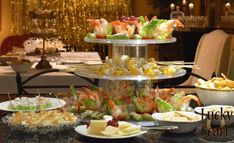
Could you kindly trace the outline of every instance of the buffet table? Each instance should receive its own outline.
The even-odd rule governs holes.
[[[50,73],[37,77],[33,80],[29,82],[29,85],[38,85],[36,86],[45,85],[70,85],[78,85],[76,86],[83,85],[88,85],[88,82],[81,78],[75,76],[71,74],[63,72],[52,72],[54,73]],[[9,66],[1,66],[0,69],[0,94],[5,94],[9,92],[11,94],[15,94],[17,93],[16,74]],[[41,71],[43,70],[34,69],[32,69],[26,73],[21,74],[22,78],[25,79],[28,77],[32,76],[32,75]],[[57,92],[69,90],[70,89],[40,89],[38,90],[42,93]],[[55,68],[61,69],[64,66],[55,66]]]
[[[79,86],[88,85],[88,82],[81,78],[75,76],[71,74],[63,72],[55,72],[51,73],[45,74],[44,75],[37,77],[28,83],[27,85],[38,85],[36,86],[45,85],[54,85],[52,86],[61,85],[67,85],[65,86],[74,85]],[[102,62],[97,52],[63,52],[65,53],[61,53],[60,57],[56,58],[56,62],[60,62],[61,63],[57,64],[55,62],[51,62],[53,69],[57,69],[62,70],[67,68],[66,64],[61,62],[68,62],[70,64],[69,62],[86,62],[95,61],[96,63],[100,63]],[[16,74],[16,72],[9,66],[0,66],[0,94],[7,94],[5,93],[15,94],[17,93]],[[23,80],[39,72],[44,71],[41,69],[35,69],[36,62],[29,71],[21,74]],[[69,89],[65,89],[59,88],[61,89],[40,89],[38,90],[42,93],[56,92],[65,91],[65,92]],[[27,57],[31,59],[35,61],[40,57]],[[36,89],[31,92],[37,93]]]
[[[43,135],[36,135],[28,134],[16,131],[10,131],[6,124],[0,123],[0,142],[28,143],[35,142],[33,143],[40,142],[44,142],[51,143],[49,142],[58,143],[104,143],[102,142],[111,143],[169,143],[173,142],[178,143],[186,143],[191,142],[189,143],[208,142],[233,142],[234,140],[234,126],[229,127],[228,130],[227,135],[221,135],[217,136],[209,135],[202,130],[201,127],[199,128],[195,131],[191,133],[181,134],[174,134],[165,132],[157,131],[151,131],[143,135],[131,138],[125,139],[108,140],[102,139],[97,139],[85,137],[77,133],[73,130],[67,130],[59,133]]]

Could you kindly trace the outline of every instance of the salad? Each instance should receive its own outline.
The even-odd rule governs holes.
[[[109,22],[103,18],[99,19],[90,19],[86,20],[90,23],[93,32],[88,34],[87,37],[92,38],[98,38],[117,39],[165,39],[170,38],[172,37],[172,33],[175,27],[184,27],[182,23],[178,20],[173,20],[159,19],[154,16],[150,21],[147,16],[143,16],[137,17],[132,16],[130,17],[122,17],[118,20],[113,21]]]
[[[52,104],[47,98],[39,96],[37,96],[32,98],[26,97],[16,98],[10,102],[9,106],[8,104],[8,109],[13,110],[30,110],[28,111],[42,110],[52,107]]]

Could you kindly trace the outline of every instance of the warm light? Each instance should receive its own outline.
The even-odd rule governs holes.
[[[189,8],[191,11],[194,7],[194,4],[192,3],[189,4]]]
[[[183,0],[182,3],[182,5],[186,5],[186,0]]]
[[[29,10],[33,10],[33,2],[34,1],[30,0],[29,5]]]
[[[228,10],[231,6],[231,5],[228,1],[225,5],[225,6]]]
[[[173,3],[171,3],[170,6],[171,11],[173,11],[175,8],[175,4]]]

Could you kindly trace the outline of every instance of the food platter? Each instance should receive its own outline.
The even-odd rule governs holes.
[[[60,108],[66,105],[66,102],[64,100],[55,98],[45,98],[53,105],[43,110],[50,110]],[[9,105],[11,104],[11,101],[6,101],[1,103],[0,104],[0,110],[5,111],[15,112],[18,111],[33,111],[31,110],[21,110],[9,109]]]
[[[100,67],[98,64],[97,66],[75,67],[76,68],[71,67],[67,70],[70,71],[71,71],[80,76],[90,78],[98,79],[115,80],[139,80],[137,81],[146,80],[157,80],[168,79],[180,77],[185,75],[186,74],[186,70],[184,69],[178,69],[176,73],[172,75],[167,75],[163,74],[156,76],[148,77],[150,76],[142,75],[121,75],[117,76],[113,75],[102,75],[98,72]]]
[[[161,44],[172,43],[176,42],[176,38],[173,37],[171,38],[161,40],[155,39],[101,39],[85,37],[84,40],[86,42],[94,43],[107,44],[124,45],[139,45],[156,44]]]
[[[92,135],[87,133],[87,126],[85,125],[79,125],[81,126],[77,126],[75,129],[75,131],[84,136],[92,138],[101,139],[122,139],[134,137],[142,135],[148,132],[146,131],[141,131],[134,134],[122,136],[106,136]]]
[[[152,115],[155,120],[160,124],[158,125],[169,126],[176,126],[179,128],[168,132],[175,133],[186,133],[194,131],[199,126],[202,121],[203,120],[201,115],[192,112],[180,111],[174,111],[170,112],[158,113],[153,113]]]
[[[114,76],[110,75],[111,76],[105,75],[101,75],[97,73],[93,72],[90,71],[89,73],[86,71],[85,70],[75,71],[75,74],[85,77],[92,78],[100,79],[113,80],[139,80],[137,81],[146,80],[157,80],[168,79],[180,77],[186,74],[186,71],[184,69],[180,69],[182,70],[179,70],[176,74],[171,76],[167,75],[162,75],[151,77],[146,76],[142,75],[138,75],[134,76],[135,75],[118,76]]]
[[[56,110],[51,110],[49,111],[42,111],[37,113],[35,112],[19,112],[7,115],[2,118],[3,122],[7,124],[12,129],[10,130],[21,131],[26,133],[45,134],[46,134],[50,132],[57,132],[69,129],[71,129],[78,125],[80,121],[79,118],[70,113],[64,111]]]

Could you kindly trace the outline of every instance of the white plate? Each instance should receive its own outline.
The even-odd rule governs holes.
[[[102,139],[122,139],[134,137],[141,135],[146,133],[148,131],[141,131],[135,134],[123,136],[115,136],[117,137],[113,136],[114,137],[105,136],[91,135],[87,133],[87,126],[85,125],[79,125],[81,126],[77,126],[75,129],[75,131],[84,136],[93,138]]]
[[[52,102],[52,106],[49,108],[44,109],[46,110],[50,110],[60,108],[66,105],[66,102],[63,100],[55,98],[45,98],[48,99],[51,104]],[[8,107],[10,103],[10,101],[7,101],[0,103],[0,110],[13,112],[18,111],[32,111],[30,110],[13,110],[8,108]]]

